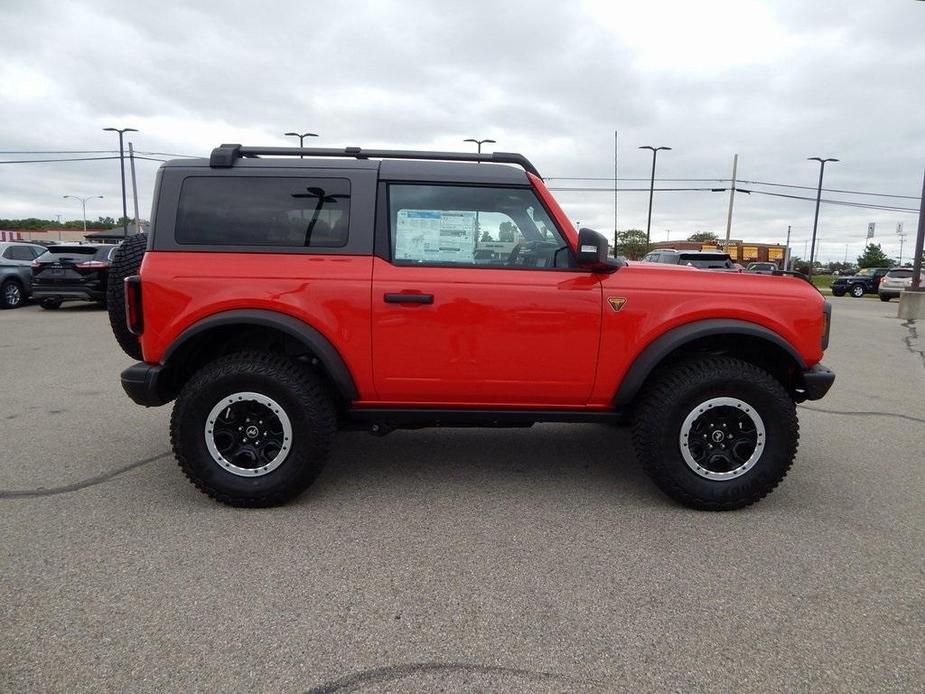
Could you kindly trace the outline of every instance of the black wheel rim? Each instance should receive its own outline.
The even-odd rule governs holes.
[[[292,444],[292,426],[287,414],[277,402],[262,394],[247,392],[241,392],[225,397],[215,405],[207,418],[204,434],[207,448],[214,462],[228,472],[241,476],[254,477],[268,474],[280,466],[287,456]]]
[[[760,458],[765,444],[765,431],[763,421],[752,406],[737,398],[724,397],[710,399],[694,407],[682,424],[679,443],[682,456],[690,469],[700,476],[713,480],[730,480],[742,475],[754,466]]]

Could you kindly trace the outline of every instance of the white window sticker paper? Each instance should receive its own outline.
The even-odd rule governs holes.
[[[476,229],[475,212],[467,211],[415,210],[403,209],[398,211],[397,218],[395,249],[395,259],[419,262],[450,263],[469,263],[473,261],[476,242]]]

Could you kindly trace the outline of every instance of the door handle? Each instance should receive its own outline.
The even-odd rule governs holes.
[[[383,300],[387,303],[401,303],[424,304],[433,304],[434,298],[432,294],[420,294],[398,293],[386,293]]]

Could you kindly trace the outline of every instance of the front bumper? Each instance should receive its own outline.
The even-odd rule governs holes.
[[[143,362],[139,362],[125,369],[121,375],[122,386],[129,398],[138,404],[148,407],[155,407],[165,404],[174,398],[167,391],[164,375],[164,367],[158,364],[150,364]]]
[[[820,363],[802,372],[803,387],[801,390],[802,399],[807,400],[818,400],[825,396],[835,380],[835,373]]]

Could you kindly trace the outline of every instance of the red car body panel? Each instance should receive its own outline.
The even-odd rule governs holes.
[[[584,271],[542,271],[495,268],[449,268],[394,265],[376,257],[373,270],[372,334],[374,379],[379,398],[391,402],[487,405],[497,404],[575,406],[585,405],[591,393],[598,356],[602,306],[600,276]],[[384,303],[386,293],[431,294],[434,304]]]
[[[283,313],[303,321],[322,333],[339,352],[351,373],[362,398],[374,398],[370,348],[370,293],[373,258],[364,256],[246,253],[203,254],[195,252],[152,252],[145,253],[140,272],[143,280],[142,299],[146,325],[141,342],[145,362],[160,362],[168,348],[185,329],[213,314],[234,309],[263,309]]]

